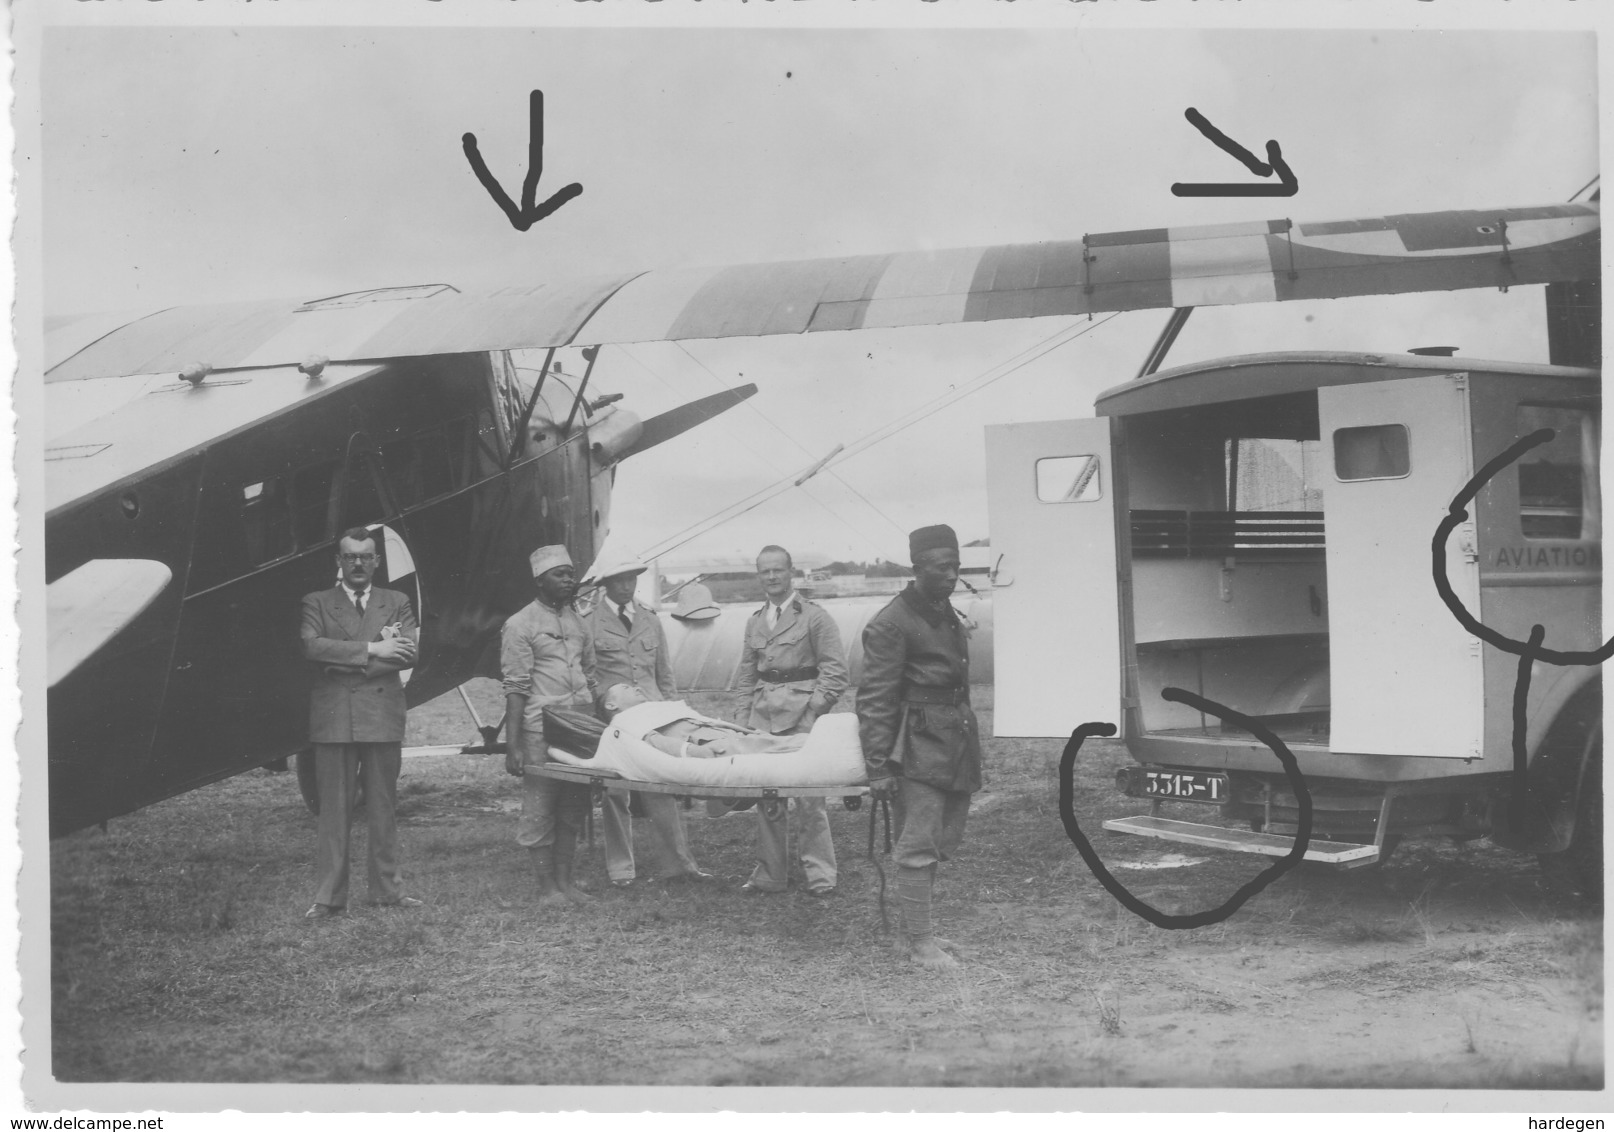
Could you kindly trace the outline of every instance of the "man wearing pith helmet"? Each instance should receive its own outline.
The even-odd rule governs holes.
[[[595,655],[595,681],[602,694],[620,683],[635,688],[648,702],[678,699],[666,636],[657,613],[634,599],[637,582],[648,566],[635,560],[613,559],[596,562],[586,582],[599,584],[603,591],[587,619]],[[642,792],[639,800],[652,826],[653,867],[660,880],[710,881],[714,876],[700,869],[689,848],[678,799],[670,794]],[[629,887],[636,875],[628,791],[614,788],[606,793],[602,807],[607,872],[614,886]]]
[[[568,707],[592,714],[595,698],[593,645],[583,621],[572,604],[578,590],[575,570],[565,545],[542,546],[529,557],[538,597],[507,620],[501,636],[501,665],[507,702],[507,772],[523,776],[523,806],[517,834],[518,844],[530,850],[542,906],[558,907],[591,899],[572,883],[575,851],[589,803],[588,787],[547,778],[529,772],[546,761],[548,750],[543,732],[542,709],[546,706]]]
[[[920,527],[908,536],[915,580],[869,621],[863,633],[864,669],[856,703],[871,795],[893,799],[898,835],[893,855],[897,868],[897,888],[909,958],[923,968],[953,968],[958,962],[935,936],[931,906],[933,884],[939,862],[950,858],[962,841],[971,795],[982,786],[982,755],[976,719],[970,705],[967,637],[964,625],[948,599],[957,584],[960,559],[957,536],[948,525]]]

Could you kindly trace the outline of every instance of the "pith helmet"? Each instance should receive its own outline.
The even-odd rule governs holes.
[[[721,610],[715,602],[709,589],[701,583],[692,583],[685,586],[680,592],[677,606],[671,616],[686,621],[706,621],[720,616]]]

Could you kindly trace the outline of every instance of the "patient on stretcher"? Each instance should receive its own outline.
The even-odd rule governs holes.
[[[808,740],[806,735],[776,736],[696,713],[683,701],[649,701],[636,687],[624,683],[613,685],[605,694],[603,706],[611,717],[611,726],[602,738],[602,744],[616,731],[618,740],[623,735],[642,740],[658,750],[676,757],[708,758],[736,754],[763,753],[800,750]]]
[[[787,788],[861,785],[867,782],[855,714],[836,713],[819,717],[808,736],[771,736],[699,714],[682,701],[647,701],[634,689],[618,684],[607,691],[604,706],[615,714],[601,736],[593,758],[584,758],[555,744],[548,748],[551,760],[572,766],[614,773],[628,780],[695,787],[691,792],[698,795],[700,786]]]

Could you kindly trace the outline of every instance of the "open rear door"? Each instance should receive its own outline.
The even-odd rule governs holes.
[[[1109,420],[1087,419],[990,426],[986,428],[988,504],[994,568],[994,733],[999,736],[1068,736],[1077,725],[1091,721],[1119,722],[1120,680],[1114,502]]]
[[[1451,374],[1320,388],[1319,414],[1322,448],[1334,471],[1325,491],[1326,553],[1330,635],[1331,749],[1341,753],[1474,758],[1482,756],[1483,694],[1481,644],[1461,627],[1436,592],[1431,573],[1430,542],[1450,503],[1473,474],[1472,438],[1466,374]],[[1462,524],[1448,541],[1444,562],[1454,592],[1476,617],[1480,607],[1473,521]]]

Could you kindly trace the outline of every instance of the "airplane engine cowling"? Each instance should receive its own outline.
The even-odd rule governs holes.
[[[642,420],[632,411],[611,407],[589,425],[590,450],[596,463],[601,466],[609,465],[634,446],[643,434],[644,428]]]

